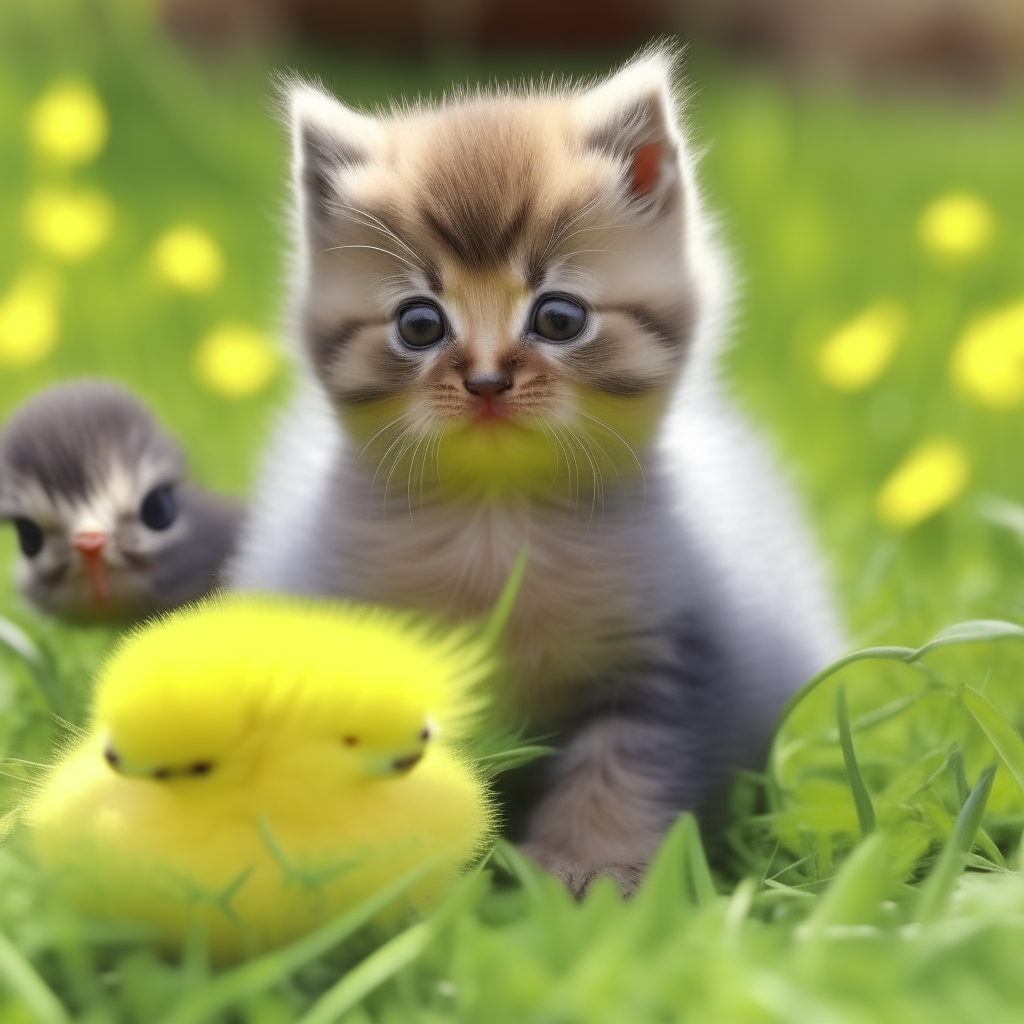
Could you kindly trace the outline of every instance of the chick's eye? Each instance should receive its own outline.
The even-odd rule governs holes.
[[[14,517],[13,522],[16,531],[21,552],[30,559],[40,553],[44,543],[44,535],[40,527],[32,520],[22,517]]]
[[[541,301],[535,309],[532,329],[534,333],[549,341],[562,342],[572,340],[582,332],[586,322],[586,312],[582,306],[571,300],[561,297],[551,297]]]
[[[399,334],[405,343],[414,348],[423,348],[435,344],[445,336],[445,322],[440,310],[432,303],[420,302],[406,306],[399,312],[397,323]]]
[[[160,486],[150,491],[144,498],[140,507],[140,517],[143,523],[152,530],[164,530],[171,526],[176,517],[177,511],[174,496],[169,486]]]

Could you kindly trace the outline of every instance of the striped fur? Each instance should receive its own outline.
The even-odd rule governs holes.
[[[725,326],[729,278],[701,205],[690,150],[677,126],[672,53],[654,50],[597,84],[458,94],[441,102],[363,116],[308,85],[294,85],[290,96],[297,190],[293,321],[300,386],[281,424],[232,574],[236,587],[341,594],[414,608],[453,619],[479,616],[493,604],[524,541],[531,557],[505,643],[512,669],[505,714],[563,735],[563,753],[540,771],[523,837],[530,852],[579,892],[597,871],[608,871],[627,889],[635,884],[673,813],[705,804],[733,766],[758,763],[776,710],[795,687],[832,655],[841,641],[830,600],[798,513],[760,444],[719,395],[714,356]],[[568,343],[549,343],[532,331],[532,311],[546,294],[570,297],[588,312],[583,332]],[[410,299],[428,299],[444,312],[445,341],[421,350],[402,344],[395,318]],[[481,399],[473,382],[484,380],[501,392]]]

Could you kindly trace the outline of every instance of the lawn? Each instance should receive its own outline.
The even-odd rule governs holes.
[[[1017,1022],[1024,999],[1024,743],[1024,650],[1019,627],[973,626],[917,658],[915,650],[951,623],[982,620],[1024,623],[1024,192],[1024,98],[859,97],[837,89],[796,90],[695,48],[688,61],[695,140],[706,149],[702,178],[739,271],[740,297],[725,374],[739,402],[763,428],[807,503],[847,615],[852,649],[886,648],[843,669],[802,698],[776,738],[769,770],[737,779],[730,796],[731,827],[704,851],[692,820],[681,819],[638,897],[626,904],[605,884],[578,903],[504,847],[438,913],[381,945],[355,919],[235,971],[210,971],[198,939],[176,960],[130,929],[80,919],[59,904],[15,826],[0,851],[0,1024],[25,1021],[468,1022],[808,1022]],[[622,54],[449,56],[426,59],[306,52],[236,54],[216,64],[195,63],[160,38],[136,4],[23,3],[0,6],[0,419],[32,392],[67,376],[108,375],[141,393],[183,441],[196,477],[215,488],[244,494],[288,380],[265,357],[246,394],[230,394],[201,357],[230,328],[258,353],[278,331],[285,247],[284,153],[268,72],[289,66],[318,75],[348,101],[369,106],[396,95],[438,94],[451,83],[602,70]],[[84,715],[90,675],[117,634],[44,621],[20,604],[9,581],[15,536],[0,529],[0,614],[24,629],[48,663],[39,674],[0,642],[0,814],[15,808],[38,772]],[[29,143],[30,112],[47,91],[70,80],[89,85],[109,119],[109,137],[96,153],[62,162]],[[168,232],[185,226],[206,246],[206,273],[184,278],[154,254]],[[87,225],[78,251],[46,241],[45,204],[71,199]],[[34,301],[57,328],[12,342],[10,308]]]

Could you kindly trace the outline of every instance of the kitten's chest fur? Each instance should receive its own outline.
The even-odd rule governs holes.
[[[637,583],[636,558],[622,524],[586,521],[559,509],[526,500],[500,503],[482,500],[452,501],[415,511],[385,515],[350,498],[339,552],[348,594],[361,600],[410,607],[455,621],[482,620],[494,606],[525,543],[529,547],[528,565],[506,633],[506,648],[513,667],[511,704],[526,713],[543,716],[578,698],[575,689],[609,676],[617,667],[642,655],[649,641],[649,595]]]

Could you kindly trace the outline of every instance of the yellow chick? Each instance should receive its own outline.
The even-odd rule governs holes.
[[[439,635],[397,613],[377,608],[280,598],[227,596],[200,603],[133,632],[99,672],[88,737],[59,763],[26,814],[41,860],[58,874],[72,900],[87,913],[153,925],[168,945],[178,945],[197,920],[205,925],[212,953],[221,962],[274,947],[328,920],[427,859],[438,861],[409,897],[419,910],[431,907],[493,835],[494,811],[485,781],[455,744],[480,709],[479,682],[489,669],[486,644],[466,633]]]

